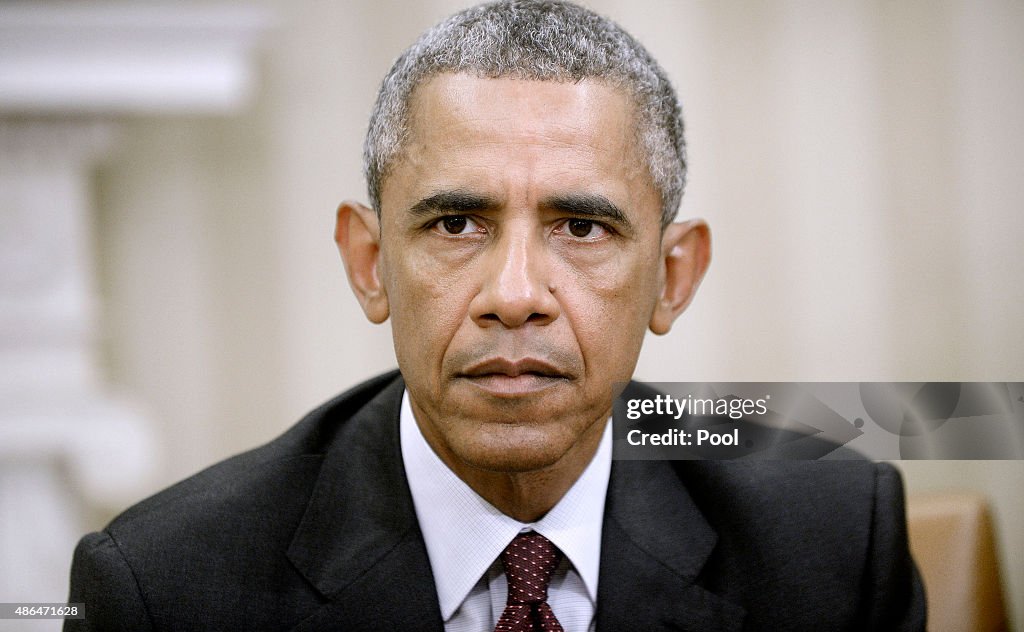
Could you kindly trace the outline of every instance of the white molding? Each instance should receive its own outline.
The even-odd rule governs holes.
[[[5,3],[0,10],[0,113],[205,114],[233,111],[245,103],[253,87],[256,43],[271,25],[271,15],[254,7],[135,3],[104,4],[35,2],[31,3]]]
[[[105,382],[97,347],[100,295],[96,292],[94,255],[90,231],[92,217],[90,179],[95,163],[117,142],[117,119],[126,115],[228,114],[246,103],[255,77],[255,45],[271,21],[266,13],[252,8],[139,3],[13,3],[0,1],[0,227],[0,414],[0,523],[6,529],[0,536],[0,594],[9,600],[57,601],[66,593],[69,554],[84,527],[82,507],[124,507],[147,489],[161,454],[152,418],[129,397],[116,396]]]

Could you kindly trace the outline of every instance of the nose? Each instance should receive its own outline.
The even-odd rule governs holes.
[[[480,291],[470,304],[470,315],[479,326],[486,327],[501,325],[508,328],[516,328],[530,323],[538,325],[548,324],[558,318],[560,311],[559,303],[554,294],[556,289],[551,285],[552,265],[543,238],[529,227],[518,229],[507,227],[480,263],[484,277]]]

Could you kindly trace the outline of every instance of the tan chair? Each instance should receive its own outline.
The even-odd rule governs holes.
[[[1004,632],[1008,625],[1003,600],[991,520],[984,497],[975,493],[942,493],[938,494],[916,494],[908,498],[907,511],[910,546],[924,581],[928,602],[928,629],[932,632]]]

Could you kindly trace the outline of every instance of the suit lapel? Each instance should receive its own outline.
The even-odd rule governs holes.
[[[739,630],[746,612],[742,607],[702,587],[696,581],[715,547],[717,536],[693,500],[670,462],[615,460],[612,465],[602,539],[597,616],[597,631],[669,629],[698,631],[713,630],[720,631]]]
[[[400,456],[398,421],[404,382],[397,378],[346,422],[338,425],[304,516],[287,553],[294,566],[324,598],[326,604],[294,628],[295,632],[328,629],[363,630],[443,630],[435,587]],[[745,610],[700,586],[695,581],[715,546],[716,536],[668,461],[613,461],[603,530],[596,629],[603,631],[663,629],[739,631]]]
[[[305,515],[287,552],[292,563],[329,602],[300,624],[295,630],[343,629],[348,630],[443,630],[443,626],[427,553],[419,530],[400,455],[398,420],[404,382],[397,378],[339,428],[328,450]]]

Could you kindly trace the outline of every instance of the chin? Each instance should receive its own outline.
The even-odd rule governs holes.
[[[474,468],[494,472],[520,473],[543,470],[554,466],[570,451],[574,444],[572,438],[565,432],[547,432],[542,428],[503,425],[495,429],[480,429],[477,435],[468,439],[456,452],[460,459]]]

